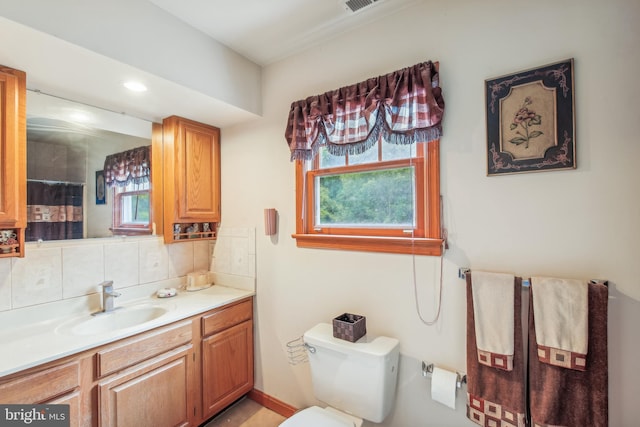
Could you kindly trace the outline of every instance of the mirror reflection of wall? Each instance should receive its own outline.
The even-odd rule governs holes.
[[[37,92],[27,91],[27,171],[28,185],[27,192],[29,225],[26,234],[27,240],[56,240],[72,238],[110,237],[124,232],[112,232],[114,202],[113,187],[107,187],[104,199],[96,198],[96,172],[102,171],[106,157],[115,153],[121,153],[138,147],[151,145],[151,122],[137,118],[58,98]]]

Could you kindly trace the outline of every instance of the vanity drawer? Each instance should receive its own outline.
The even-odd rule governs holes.
[[[0,385],[0,401],[4,404],[25,404],[29,403],[37,404],[51,399],[73,390],[80,386],[80,366],[78,361],[73,361],[68,363],[48,368],[47,369],[22,376]]]
[[[205,337],[252,318],[253,309],[252,308],[252,300],[248,299],[215,312],[202,317],[202,324],[203,336]]]
[[[178,347],[184,344],[191,343],[192,339],[192,324],[191,319],[181,322],[127,339],[119,342],[115,345],[106,348],[97,352],[97,373],[98,377],[102,377],[133,365]]]

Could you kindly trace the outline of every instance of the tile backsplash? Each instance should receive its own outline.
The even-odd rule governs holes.
[[[110,238],[55,242],[31,243],[26,244],[25,258],[0,258],[0,311],[10,310],[93,294],[100,291],[98,284],[106,280],[112,280],[116,290],[170,279],[181,278],[191,271],[208,270],[215,241],[188,241],[167,245],[160,236],[142,237]]]
[[[219,227],[217,239],[211,260],[210,271],[213,271],[214,282],[219,283],[224,283],[230,286],[246,290],[256,291],[256,253],[255,228],[237,227]]]

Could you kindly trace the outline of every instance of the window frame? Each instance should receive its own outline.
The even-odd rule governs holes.
[[[439,140],[417,143],[416,157],[411,160],[392,160],[366,164],[318,169],[318,155],[313,161],[313,168],[305,171],[307,162],[303,160],[296,160],[296,233],[292,235],[298,247],[343,250],[440,256],[443,249],[443,239],[441,235],[441,209],[440,186]],[[337,171],[352,172],[387,169],[391,166],[406,166],[411,165],[415,167],[416,183],[416,229],[410,236],[398,229],[376,229],[326,228],[319,230],[313,229],[315,177],[334,173]]]
[[[123,205],[122,199],[127,196],[146,194],[151,202],[151,188],[132,190],[123,190],[127,187],[113,187],[112,226],[111,230],[114,234],[123,235],[147,235],[152,234],[151,203],[149,206],[149,221],[147,224],[131,223],[121,222]]]

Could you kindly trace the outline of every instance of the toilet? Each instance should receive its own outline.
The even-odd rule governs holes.
[[[360,427],[364,419],[376,423],[382,422],[390,412],[395,400],[399,353],[399,343],[397,339],[382,336],[369,339],[367,335],[354,343],[333,337],[333,328],[331,324],[322,323],[305,332],[303,339],[308,352],[314,393],[317,399],[330,406],[323,408],[314,406],[297,412],[282,423],[279,427]]]

